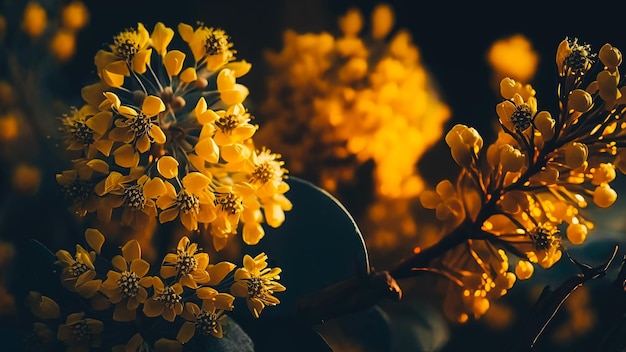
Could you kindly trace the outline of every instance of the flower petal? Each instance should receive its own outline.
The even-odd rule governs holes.
[[[145,276],[148,272],[150,267],[150,264],[146,261],[142,259],[133,259],[130,266],[130,271],[134,272],[138,277],[141,277]]]
[[[103,234],[98,230],[94,228],[88,228],[85,232],[85,237],[88,245],[99,254],[100,254],[102,246],[105,240],[105,238]]]
[[[158,96],[148,95],[143,101],[141,110],[145,115],[150,117],[155,116],[159,113],[165,110],[165,106],[163,102]]]
[[[130,240],[121,248],[124,259],[129,263],[130,263],[136,259],[140,259],[141,257],[141,249],[138,241],[136,240]]]
[[[178,174],[178,168],[179,164],[177,160],[171,156],[167,155],[160,158],[157,162],[157,169],[160,174],[164,177],[168,179],[175,178]]]
[[[173,50],[166,53],[163,59],[163,63],[169,76],[175,76],[179,74],[182,69],[184,61],[186,55],[182,52],[178,50]]]
[[[181,326],[181,327],[176,337],[177,340],[183,344],[188,342],[194,336],[195,330],[195,324],[191,322],[187,321]]]

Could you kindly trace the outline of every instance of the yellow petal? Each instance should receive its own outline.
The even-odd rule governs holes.
[[[105,83],[100,81],[100,82],[86,86],[81,89],[81,96],[86,103],[94,107],[98,107],[105,99],[103,96],[103,92],[109,87]]]
[[[104,135],[107,131],[111,125],[112,117],[113,117],[112,112],[108,111],[104,111],[98,113],[92,117],[88,119],[85,123],[88,127],[100,135]]]
[[[150,117],[155,116],[159,113],[165,110],[165,106],[163,102],[158,96],[148,95],[143,101],[141,110],[145,115]]]
[[[99,159],[93,159],[87,162],[87,166],[88,166],[93,170],[100,173],[105,174],[109,173],[109,167],[108,163],[103,160]]]
[[[164,177],[168,179],[175,178],[178,174],[178,168],[179,164],[177,160],[171,156],[167,155],[160,158],[157,162],[157,169],[160,174]]]
[[[198,100],[198,101],[195,108],[194,107],[194,112],[196,116],[200,116],[201,115],[206,111],[208,106],[204,97],[200,97]],[[204,124],[204,122],[200,122],[203,124]]]
[[[193,36],[194,31],[192,27],[192,26],[189,25],[184,23],[180,23],[178,26],[178,31],[181,37],[185,42],[189,43],[191,40]]]
[[[154,142],[160,144],[164,144],[166,141],[166,136],[162,129],[157,125],[153,124],[150,129],[150,134]]]
[[[206,138],[199,140],[194,149],[198,156],[202,157],[205,160],[211,163],[217,163],[219,159],[220,151],[219,147],[213,139],[214,138]]]
[[[176,266],[169,265],[165,265],[161,267],[160,272],[161,277],[165,279],[172,277],[178,274],[178,270],[174,267]]]
[[[130,271],[134,272],[137,276],[141,277],[145,276],[148,272],[150,267],[150,264],[146,261],[142,259],[133,259],[130,266]]]
[[[159,178],[152,178],[144,184],[144,193],[146,197],[151,198],[156,198],[160,195],[165,193],[166,192],[166,188],[164,182]]]
[[[152,33],[151,40],[152,45],[155,49],[158,54],[162,56],[166,53],[167,47],[173,38],[174,34],[173,29],[166,27],[162,22],[158,22],[155,26]]]
[[[183,344],[188,342],[194,336],[195,330],[195,324],[191,322],[187,321],[181,326],[181,327],[177,335],[176,339]]]
[[[223,261],[216,264],[207,269],[207,272],[209,272],[210,280],[206,285],[214,286],[220,283],[236,266],[232,263]]]
[[[203,174],[199,172],[191,172],[183,178],[182,183],[185,189],[189,190],[195,193],[200,193],[200,191],[204,189],[208,186],[210,182],[210,178]]]
[[[137,240],[130,240],[121,248],[124,259],[129,263],[136,259],[140,259],[141,257],[141,249],[139,244]]]
[[[107,71],[113,74],[127,77],[130,76],[130,72],[128,68],[128,66],[125,61],[120,60],[109,63],[103,70],[104,71],[102,72]]]
[[[215,289],[210,287],[201,287],[196,290],[196,295],[197,293],[198,298],[205,300],[214,298],[218,293],[219,292]]]
[[[102,50],[98,50],[94,58],[94,62],[98,72],[100,72],[107,66],[113,62],[119,60],[117,56],[111,52],[109,51],[104,50],[100,49]]]
[[[139,154],[135,152],[134,148],[130,144],[125,144],[116,149],[113,153],[115,162],[118,166],[129,168],[137,166],[139,162]]]
[[[147,67],[149,63],[152,51],[152,49],[145,49],[137,52],[133,58],[132,62],[132,66],[133,70],[134,71],[140,74],[146,73]]]
[[[112,259],[112,261],[111,262],[114,268],[121,272],[128,270],[128,266],[126,261],[123,256],[117,255]],[[109,272],[108,276],[115,274],[116,273]]]
[[[150,142],[150,138],[146,135],[145,134],[140,137],[136,139],[136,143],[135,145],[139,153],[143,153],[147,152],[150,148],[151,143]]]
[[[182,69],[184,61],[186,55],[182,52],[178,50],[173,50],[166,53],[163,59],[163,63],[169,76],[176,76]]]
[[[197,76],[195,68],[191,67],[189,67],[182,71],[182,72],[179,77],[182,82],[185,83],[190,83],[197,80]]]
[[[241,297],[247,297],[248,295],[248,289],[247,284],[242,281],[236,281],[231,287],[230,291],[234,296]]]
[[[111,87],[113,87],[117,88],[122,86],[124,82],[124,75],[121,75],[110,72],[106,70],[103,70],[102,74],[102,78],[105,83]]]
[[[94,228],[88,228],[85,232],[85,237],[88,245],[99,254],[100,254],[102,246],[105,240],[105,238],[103,234],[98,230]]]
[[[234,89],[236,81],[235,72],[227,68],[220,71],[217,78],[217,87],[219,92],[230,90]]]
[[[160,223],[163,223],[171,221],[175,219],[178,215],[178,209],[176,208],[172,208],[162,211],[159,215],[159,219]]]
[[[248,97],[249,91],[246,86],[237,83],[233,89],[224,90],[220,90],[220,97],[223,102],[228,105],[232,105],[237,104],[242,102]]]
[[[236,78],[242,77],[250,71],[252,65],[243,59],[242,61],[232,62],[227,64],[225,67],[233,71]]]
[[[103,93],[107,100],[110,102],[111,106],[117,109],[121,106],[121,102],[119,98],[115,93],[109,92],[105,92]]]

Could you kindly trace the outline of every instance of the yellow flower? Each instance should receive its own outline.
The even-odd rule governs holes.
[[[215,206],[213,200],[213,195],[208,191],[207,187],[210,181],[208,177],[198,172],[191,172],[184,176],[182,180],[182,187],[177,191],[175,187],[169,182],[164,182],[166,188],[164,193],[157,199],[156,204],[162,210],[159,216],[159,221],[163,223],[171,221],[179,216],[181,223],[190,231],[198,230],[198,223],[209,223],[215,219]]]
[[[103,137],[105,136],[113,120],[113,114],[109,111],[97,111],[92,105],[85,105],[79,109],[72,108],[71,114],[62,116],[62,121],[66,134],[67,150],[83,150],[84,156],[90,159],[96,157],[97,151],[101,152],[103,155],[108,156],[113,145],[113,141]]]
[[[246,209],[253,210],[258,208],[256,199],[254,196],[254,189],[250,184],[242,182],[231,186],[222,186],[216,187],[215,191],[216,217],[211,224],[211,233],[213,236],[215,249],[220,250],[225,246],[229,236],[237,232],[241,217]]]
[[[102,333],[104,329],[104,325],[102,321],[90,318],[84,318],[85,314],[84,312],[69,314],[65,324],[59,325],[57,336],[59,340],[64,342],[68,347],[68,351],[77,352],[89,351],[94,348],[100,347],[102,343]]]
[[[231,292],[234,296],[246,298],[248,308],[255,318],[258,318],[263,309],[267,306],[274,306],[280,303],[279,299],[272,295],[276,292],[281,292],[287,290],[284,286],[273,280],[279,280],[282,269],[278,268],[267,268],[267,256],[264,252],[253,258],[249,255],[245,255],[243,261],[243,268],[239,268],[235,273],[235,282],[231,287]]]
[[[176,253],[167,253],[163,260],[160,272],[161,278],[166,279],[176,276],[177,282],[184,286],[189,287],[194,289],[198,288],[198,284],[205,284],[211,279],[206,269],[209,263],[209,253],[199,252],[197,243],[191,243],[187,236],[183,236],[179,241],[177,246]]]
[[[109,132],[109,136],[112,140],[127,143],[133,143],[137,151],[141,153],[147,152],[150,148],[151,143],[165,144],[166,136],[157,123],[157,116],[166,109],[162,100],[156,96],[148,95],[143,101],[141,110],[130,106],[122,105],[118,97],[113,93],[106,93],[107,98],[111,102],[113,110],[124,118],[122,119],[116,119],[114,128]]]
[[[533,95],[525,100],[519,93],[515,93],[511,99],[498,104],[496,110],[501,122],[503,126],[512,131],[517,131],[522,132],[527,130],[532,124],[534,118],[537,113],[537,100]]]
[[[229,38],[223,30],[211,27],[207,27],[202,23],[194,30],[192,26],[181,22],[178,27],[179,34],[182,38],[189,46],[196,62],[196,67],[199,68],[206,64],[206,70],[214,71],[228,62],[233,58],[235,51],[231,49],[233,44],[229,42]]]
[[[177,335],[177,340],[182,343],[186,343],[193,338],[196,330],[202,335],[206,336],[209,335],[219,338],[223,338],[223,331],[222,324],[227,315],[223,315],[224,309],[216,309],[215,306],[205,308],[204,306],[201,308],[196,304],[192,302],[186,302],[184,312],[180,315],[187,320],[182,325]]]
[[[165,191],[165,186],[163,182],[160,178],[151,178],[144,174],[144,168],[131,168],[129,175],[123,175],[119,172],[113,171],[102,181],[96,185],[95,192],[104,199],[100,202],[106,202],[112,208],[123,206],[121,218],[121,224],[132,227],[136,229],[141,229],[148,223],[151,218],[156,218],[157,214],[157,209],[155,200]]]
[[[93,174],[93,170],[87,166],[80,164],[87,163],[85,160],[75,162],[75,169],[70,170],[66,170],[61,173],[56,175],[57,182],[61,187],[64,194],[72,203],[70,207],[77,215],[84,216],[88,213],[96,211],[99,206],[99,201],[94,191],[95,182],[91,179]]]
[[[119,87],[123,85],[125,77],[131,75],[131,70],[137,73],[141,74],[145,73],[149,62],[152,50],[149,46],[150,42],[150,35],[142,23],[138,23],[137,29],[129,29],[121,32],[114,37],[113,42],[110,46],[110,51],[103,50],[99,50],[95,57],[95,61],[99,74],[105,83],[112,87]]]
[[[183,288],[178,282],[171,285],[165,286],[162,280],[158,277],[154,277],[152,282],[154,290],[154,295],[145,302],[143,309],[143,311],[146,316],[151,317],[163,316],[164,319],[170,322],[174,321],[177,315],[181,314],[183,310],[183,299],[181,295],[183,292]]]
[[[135,240],[131,240],[122,247],[122,255],[117,255],[112,259],[112,263],[114,270],[110,270],[107,274],[107,279],[102,283],[101,290],[115,306],[113,315],[113,319],[117,321],[131,321],[135,319],[136,315],[136,309],[142,304],[146,302],[148,295],[146,288],[151,287],[154,278],[145,276],[148,272],[150,267],[149,263],[141,258],[141,249],[139,243]]]
[[[89,252],[77,243],[75,256],[73,256],[67,251],[62,249],[56,252],[57,261],[63,268],[61,274],[62,284],[68,289],[76,292],[86,298],[91,298],[97,293],[103,280],[94,280],[96,273],[94,263],[96,256],[96,251]]]

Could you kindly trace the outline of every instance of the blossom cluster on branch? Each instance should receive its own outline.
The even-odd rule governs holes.
[[[559,45],[556,56],[559,79],[558,90],[559,111],[555,113],[539,109],[533,86],[505,78],[500,82],[500,92],[504,100],[495,107],[501,128],[495,141],[485,148],[483,139],[474,128],[460,124],[453,127],[445,137],[453,158],[462,169],[457,181],[442,180],[433,191],[424,191],[419,197],[424,207],[435,210],[437,218],[442,221],[442,231],[458,239],[457,246],[431,263],[428,269],[451,279],[444,309],[452,320],[465,321],[471,316],[480,317],[489,307],[489,302],[505,294],[517,279],[529,279],[536,265],[548,269],[561,259],[568,246],[582,244],[595,224],[584,211],[590,203],[602,209],[612,206],[618,195],[610,185],[616,178],[616,170],[626,172],[626,157],[624,123],[626,91],[619,72],[623,54],[609,43],[602,46],[598,53],[593,52],[590,45],[579,43],[577,39],[565,39]],[[520,259],[509,268],[509,255]]]

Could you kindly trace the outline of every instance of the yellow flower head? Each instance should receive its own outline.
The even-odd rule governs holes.
[[[173,322],[176,317],[182,313],[183,309],[182,296],[183,288],[180,284],[176,283],[166,286],[158,276],[153,278],[154,295],[146,301],[143,310],[144,314],[149,317],[153,317],[162,316],[166,321]]]
[[[254,317],[258,318],[263,309],[267,306],[274,306],[280,303],[279,299],[274,296],[273,293],[285,291],[286,287],[275,281],[280,278],[281,268],[267,268],[267,256],[264,252],[253,258],[246,254],[243,261],[244,267],[238,269],[235,273],[235,282],[231,287],[231,292],[234,296],[246,298],[247,304],[250,311]]]
[[[198,249],[197,243],[191,243],[188,237],[184,236],[179,241],[175,253],[167,253],[164,259],[160,270],[160,274],[163,279],[167,279],[171,277],[176,277],[177,281],[182,285],[193,289],[198,288],[198,284],[205,284],[211,279],[206,269],[209,263],[209,257],[208,253],[202,252]]]
[[[84,351],[100,347],[102,343],[102,333],[104,329],[104,325],[102,321],[90,318],[85,318],[85,313],[83,312],[68,314],[65,324],[60,325],[58,329],[57,338],[62,341],[67,345],[69,350]]]
[[[117,321],[131,321],[135,319],[136,315],[136,309],[142,304],[146,302],[148,295],[146,288],[152,286],[153,282],[153,278],[145,275],[149,272],[150,264],[141,257],[141,249],[139,243],[135,240],[131,240],[122,247],[122,255],[115,256],[112,260],[113,270],[109,270],[106,280],[102,283],[101,290],[115,306],[113,315],[113,319]]]
[[[195,30],[190,25],[183,23],[179,23],[178,30],[182,38],[189,46],[193,54],[197,66],[205,65],[209,71],[214,71],[221,66],[228,62],[233,58],[235,51],[231,49],[233,45],[230,41],[224,30],[217,28],[207,27],[201,22]]]

